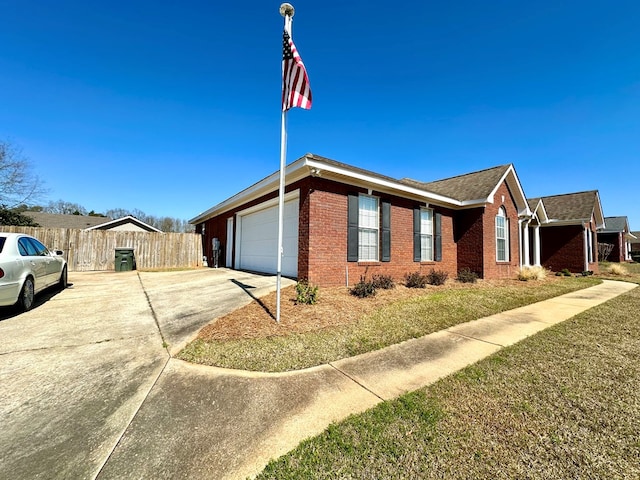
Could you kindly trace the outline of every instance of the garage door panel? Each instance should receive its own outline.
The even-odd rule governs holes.
[[[276,273],[277,267],[278,211],[278,206],[273,206],[240,217],[239,264],[241,269],[250,270],[267,273]],[[284,214],[283,243],[284,256],[282,262],[282,274],[288,276],[297,277],[298,241],[298,216],[299,200],[296,198],[285,203]]]

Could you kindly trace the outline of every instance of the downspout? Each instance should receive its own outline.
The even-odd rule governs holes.
[[[585,272],[588,271],[588,248],[589,250],[588,239],[587,227],[588,226],[583,223],[583,243],[584,247],[583,249],[584,263],[584,267],[583,271]]]
[[[523,222],[524,229],[523,234],[524,238],[523,239],[523,246],[524,250],[523,261],[525,266],[531,266],[530,258],[529,231],[529,225],[531,220],[529,218]]]
[[[522,268],[524,264],[524,252],[523,243],[524,239],[522,230],[523,228],[524,219],[520,218],[518,220],[518,230],[519,252],[519,267]]]

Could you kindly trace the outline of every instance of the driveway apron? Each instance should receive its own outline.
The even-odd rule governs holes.
[[[216,317],[250,302],[253,296],[260,296],[276,285],[273,278],[225,270],[202,269],[182,272],[85,272],[70,274],[71,287],[61,292],[47,292],[32,311],[19,314],[10,310],[0,311],[0,426],[0,478],[96,478],[170,360],[166,347],[176,352],[204,325]]]
[[[3,319],[0,323],[0,383],[2,391],[0,410],[0,478],[93,478],[103,465],[168,360],[156,325],[137,274],[128,272],[121,275],[87,274],[71,276],[74,285],[39,304],[31,311]]]

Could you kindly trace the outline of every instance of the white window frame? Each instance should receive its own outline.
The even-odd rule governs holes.
[[[509,262],[509,220],[506,215],[506,211],[502,205],[499,209],[495,219],[496,252],[496,262]],[[501,241],[503,244],[503,250],[501,253]],[[501,259],[501,254],[503,254]]]
[[[434,222],[433,209],[427,208],[420,208],[420,241],[421,261],[431,262],[434,261]]]
[[[380,203],[379,198],[371,195],[360,194],[358,198],[358,261],[367,262],[375,262],[379,261],[380,240]]]

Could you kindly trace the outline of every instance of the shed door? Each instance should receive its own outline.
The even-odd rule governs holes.
[[[236,257],[239,269],[273,274],[277,273],[278,214],[278,205],[264,208],[238,217],[237,231],[239,250]],[[298,235],[299,199],[295,198],[284,203],[284,224],[282,274],[286,276],[297,277],[298,251]]]

